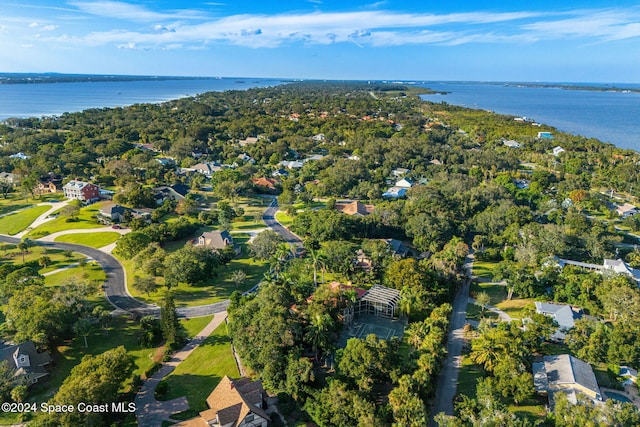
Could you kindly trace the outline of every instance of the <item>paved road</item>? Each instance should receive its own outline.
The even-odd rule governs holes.
[[[454,415],[453,404],[457,389],[457,383],[461,359],[461,355],[464,342],[464,333],[463,329],[466,322],[466,309],[469,297],[469,291],[471,279],[471,272],[473,260],[473,254],[469,254],[465,262],[465,267],[467,271],[467,277],[463,285],[459,290],[453,302],[453,310],[449,330],[447,346],[447,356],[440,375],[438,382],[434,400],[431,410],[431,415],[430,426],[436,427],[432,417],[443,411],[446,415]]]
[[[132,297],[128,292],[126,285],[126,278],[124,270],[118,260],[111,255],[90,247],[70,243],[56,242],[35,241],[35,243],[44,246],[64,250],[69,250],[83,254],[93,259],[98,262],[105,272],[107,277],[104,286],[106,297],[111,304],[118,309],[137,314],[141,316],[146,315],[152,315],[159,316],[160,310],[158,306],[144,303]],[[214,314],[225,311],[229,301],[224,301],[218,303],[201,306],[178,308],[177,311],[179,317],[197,317]],[[20,242],[18,238],[0,235],[0,242],[16,244]]]
[[[262,218],[266,225],[279,234],[288,243],[295,246],[297,248],[302,248],[302,240],[296,235],[283,226],[275,219],[275,215],[278,210],[278,206],[277,199],[274,197],[270,206],[264,211]]]
[[[35,243],[44,246],[65,250],[69,250],[83,254],[93,259],[100,264],[107,276],[104,286],[106,297],[111,304],[118,309],[142,316],[149,315],[159,316],[160,308],[156,305],[147,304],[132,297],[127,290],[126,275],[124,269],[118,260],[110,254],[100,250],[77,244],[58,242],[50,242],[46,239],[36,240]],[[285,241],[299,249],[303,246],[301,239],[293,233],[288,230],[275,220],[275,214],[278,210],[277,198],[273,197],[271,205],[263,214],[263,220],[267,226],[271,228],[283,237]],[[177,308],[178,317],[199,317],[224,312],[229,304],[229,299],[216,303],[199,306]],[[0,235],[0,242],[16,244],[22,240],[16,237]],[[109,229],[92,229],[79,231],[71,230],[67,233],[82,232],[117,231]]]

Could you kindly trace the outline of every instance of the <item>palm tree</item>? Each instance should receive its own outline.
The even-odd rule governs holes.
[[[311,344],[316,355],[316,361],[319,360],[319,349],[325,349],[328,347],[331,334],[331,330],[333,326],[333,320],[330,315],[326,313],[324,314],[317,313],[311,317],[308,325],[307,326],[306,337],[307,341]]]
[[[87,336],[90,334],[92,327],[92,323],[89,319],[85,318],[80,318],[74,325],[74,329],[76,333],[84,338],[84,342],[85,348],[88,348]]]
[[[499,361],[510,354],[509,335],[506,331],[494,328],[487,330],[472,342],[472,350],[469,356],[473,362],[483,365],[485,370],[492,372]]]
[[[491,299],[488,293],[486,292],[479,292],[476,296],[475,300],[475,304],[481,307],[481,316],[484,317],[484,314],[485,310],[489,304]]]

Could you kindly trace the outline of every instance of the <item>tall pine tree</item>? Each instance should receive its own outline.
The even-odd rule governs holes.
[[[179,344],[179,337],[178,333],[179,325],[174,299],[171,291],[167,291],[165,295],[164,303],[161,309],[161,323],[163,336],[166,342],[167,347],[174,348]]]

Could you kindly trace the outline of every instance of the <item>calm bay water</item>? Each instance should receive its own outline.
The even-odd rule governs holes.
[[[565,132],[591,137],[623,147],[640,151],[640,93],[607,92],[519,86],[483,83],[426,82],[419,85],[438,91],[451,92],[445,95],[424,95],[423,99],[435,102],[446,102],[451,104],[494,111],[498,113],[529,117],[537,122],[547,124]],[[35,117],[56,115],[92,108],[124,106],[140,103],[156,103],[212,91],[220,91],[279,85],[283,81],[275,79],[255,79],[223,78],[219,79],[149,80],[104,82],[46,83],[38,84],[0,84],[0,120],[12,117]],[[623,85],[627,87],[640,88],[640,85]]]
[[[437,91],[450,92],[444,95],[422,95],[423,99],[434,102],[446,102],[450,104],[493,111],[497,113],[526,117],[554,127],[561,131],[573,134],[596,138],[604,142],[609,142],[619,147],[640,151],[640,93],[632,93],[580,90],[570,90],[546,87],[505,86],[500,84],[477,83],[428,82],[419,84]],[[640,85],[625,84],[618,87],[640,88]]]
[[[58,115],[68,112],[76,112],[91,108],[98,108],[124,106],[140,103],[157,103],[213,91],[220,91],[279,85],[283,81],[272,79],[246,79],[224,78],[220,79],[147,80],[104,82],[43,83],[33,84],[0,84],[0,121],[12,117],[36,117]]]

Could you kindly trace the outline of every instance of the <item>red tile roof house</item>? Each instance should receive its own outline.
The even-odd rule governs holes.
[[[247,378],[232,380],[226,375],[208,397],[206,401],[210,409],[200,412],[198,417],[176,424],[175,427],[198,427],[202,426],[221,427],[266,427],[271,420],[265,410],[266,404],[266,393],[259,381],[251,381]]]
[[[63,190],[65,198],[77,200],[84,202],[93,202],[99,200],[99,187],[96,185],[91,183],[80,181],[72,180],[63,186]]]
[[[371,214],[374,210],[374,205],[366,205],[358,201],[353,201],[351,202],[336,202],[335,206],[335,210],[351,216],[357,216],[362,217]]]

